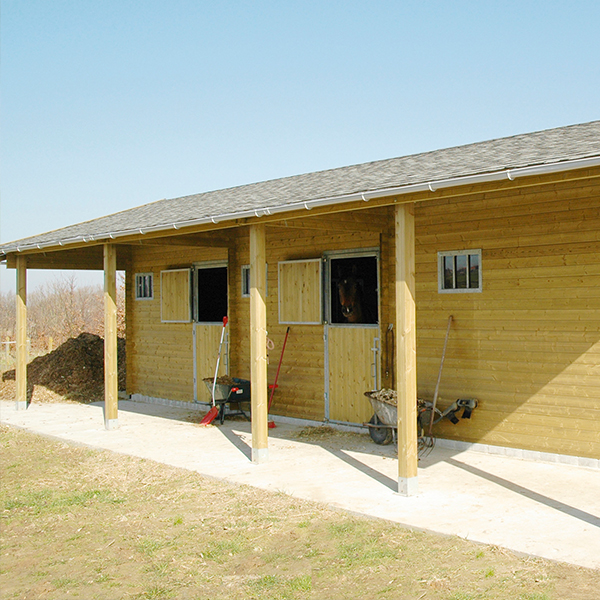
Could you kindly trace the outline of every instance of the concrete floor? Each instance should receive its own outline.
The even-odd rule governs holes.
[[[119,405],[119,429],[105,431],[102,404],[32,404],[26,411],[16,411],[14,403],[0,402],[1,423],[70,442],[145,458],[194,471],[207,476],[289,494],[353,512],[394,521],[410,527],[463,537],[470,540],[504,547],[517,552],[600,570],[600,470],[576,466],[528,461],[510,457],[436,448],[419,463],[419,493],[411,498],[397,495],[397,465],[394,446],[376,446],[366,434],[297,437],[306,424],[278,423],[276,428],[269,431],[269,462],[259,465],[251,464],[250,423],[225,420],[224,426],[200,427],[186,420],[193,413],[188,409],[121,401]]]

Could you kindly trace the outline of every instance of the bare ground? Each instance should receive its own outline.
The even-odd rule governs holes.
[[[197,474],[145,460],[68,445],[14,429],[1,428],[2,554],[0,580],[1,598],[86,599],[154,598],[199,599],[346,599],[355,598],[441,600],[597,600],[600,587],[600,571],[520,557],[496,547],[478,545],[461,539],[411,531],[387,522],[359,518],[287,496],[211,480]]]
[[[215,599],[329,600],[363,598],[417,600],[597,600],[600,587],[600,571],[520,557],[496,547],[478,545],[460,539],[415,532],[387,522],[359,518],[286,496],[211,480],[194,473],[132,457],[80,448],[5,427],[1,428],[1,520],[0,598],[32,599]],[[99,337],[84,333],[28,365],[29,402],[89,402],[103,398],[103,341]],[[298,433],[326,443],[329,435],[345,435],[327,428],[311,428]],[[14,400],[14,373],[6,372],[2,379],[0,397]],[[124,377],[124,352],[120,352],[120,373]]]

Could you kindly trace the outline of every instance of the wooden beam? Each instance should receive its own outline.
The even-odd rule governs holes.
[[[414,204],[397,206],[395,212],[396,270],[395,292],[396,296],[396,321],[397,341],[396,362],[398,405],[398,493],[407,496],[416,494],[418,490],[417,468],[418,462],[417,419],[416,339],[415,276],[415,249]]]
[[[250,321],[251,369],[251,418],[252,440],[252,463],[262,463],[268,461],[268,405],[267,372],[266,337],[266,238],[264,225],[260,224],[250,226]]]
[[[27,343],[27,297],[26,284],[27,262],[26,257],[20,256],[16,260],[17,268],[16,322],[16,410],[22,410],[27,408],[27,364],[28,360]]]
[[[41,252],[37,254],[27,254],[27,269],[49,269],[88,270],[103,271],[103,246],[92,246],[94,247],[70,249],[60,249]],[[118,252],[118,260],[117,269],[120,270],[124,269],[124,260],[130,252],[129,246],[120,246]],[[16,268],[16,260],[22,253],[15,253],[7,255],[7,269]]]
[[[380,233],[388,230],[390,226],[389,217],[389,213],[387,207],[379,208],[375,207],[367,211],[362,210],[358,211],[337,213],[334,217],[328,215],[312,216],[293,218],[285,218],[281,221],[268,224],[273,228],[314,230],[328,233],[353,232],[367,232]]]
[[[105,426],[107,430],[117,429],[118,425],[118,372],[117,339],[116,271],[117,253],[116,246],[112,244],[104,244],[104,327],[105,331],[104,340],[105,403],[104,412]]]
[[[184,235],[160,238],[155,238],[147,240],[141,239],[137,242],[133,244],[133,247],[140,246],[179,246],[192,248],[201,247],[206,247],[229,248],[233,243],[233,237],[227,229],[223,235],[213,232]]]

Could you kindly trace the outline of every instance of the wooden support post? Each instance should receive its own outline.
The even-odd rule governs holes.
[[[418,464],[416,351],[415,267],[415,266],[414,203],[395,207],[396,275],[395,290],[396,298],[396,320],[397,342],[396,363],[398,404],[398,493],[407,496],[416,494],[418,490],[417,468]]]
[[[118,428],[118,368],[117,345],[117,316],[116,287],[116,246],[112,244],[104,244],[104,251],[104,364],[105,398],[104,416],[106,430],[112,430]]]
[[[19,255],[16,260],[17,276],[16,317],[16,410],[22,410],[27,408],[27,364],[28,360],[27,341],[27,292],[26,288],[27,266],[27,258]]]
[[[268,461],[268,399],[267,376],[266,327],[266,243],[265,229],[264,225],[251,225],[250,230],[250,312],[251,372],[251,418],[252,440],[252,463],[262,463]]]

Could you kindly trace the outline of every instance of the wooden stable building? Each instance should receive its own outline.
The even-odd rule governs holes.
[[[267,459],[267,384],[273,381],[285,334],[289,335],[271,415],[357,425],[369,420],[373,411],[363,392],[386,387],[398,390],[399,492],[413,494],[417,483],[416,400],[434,397],[448,320],[452,317],[439,396],[442,409],[460,398],[476,398],[479,404],[471,418],[438,423],[435,432],[439,438],[572,457],[582,465],[600,460],[600,121],[432,152],[275,180],[158,202],[0,246],[0,258],[17,271],[18,335],[17,408],[26,406],[26,269],[104,269],[105,277],[106,337],[106,426],[117,425],[115,271],[126,271],[127,393],[135,400],[193,403],[211,401],[203,380],[213,374],[225,314],[229,319],[222,372],[252,381],[252,458],[257,463]],[[350,318],[340,304],[340,286],[351,277],[361,314]]]

